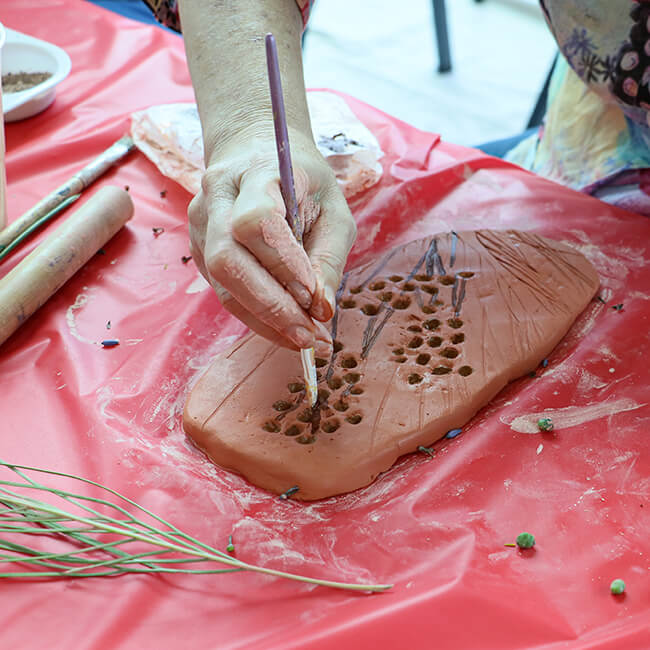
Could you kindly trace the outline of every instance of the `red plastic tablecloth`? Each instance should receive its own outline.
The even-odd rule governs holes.
[[[0,591],[0,636],[4,648],[323,648],[342,647],[427,648],[650,648],[650,446],[648,430],[650,222],[555,185],[470,149],[452,146],[351,99],[350,106],[375,133],[386,153],[382,183],[351,203],[360,227],[352,262],[375,254],[391,245],[441,230],[482,227],[530,229],[573,244],[590,258],[600,273],[605,304],[593,302],[541,371],[508,387],[453,440],[444,441],[435,457],[409,455],[367,489],[308,505],[281,501],[211,464],[185,440],[180,415],[187,391],[214,354],[240,334],[243,327],[222,311],[210,290],[200,290],[195,267],[180,260],[188,251],[185,191],[163,177],[138,153],[98,182],[129,186],[137,208],[134,220],[0,349],[0,457],[4,460],[75,473],[112,486],[204,541],[222,549],[233,532],[239,559],[332,579],[395,582],[394,590],[382,595],[353,595],[250,574],[166,577],[136,576],[63,581],[3,582]],[[73,69],[46,113],[6,128],[10,217],[16,217],[127,131],[130,112],[153,104],[193,100],[181,39],[74,0],[2,1],[0,18],[7,26],[53,42],[69,52]],[[557,432],[532,435],[520,432],[535,413],[552,408]],[[536,534],[536,551],[527,555],[503,546],[524,529]],[[109,320],[122,345],[109,351],[98,347]],[[608,584],[619,576],[627,582],[627,596],[612,598]],[[166,228],[163,235],[153,238],[153,226]],[[0,267],[3,274],[23,256]]]

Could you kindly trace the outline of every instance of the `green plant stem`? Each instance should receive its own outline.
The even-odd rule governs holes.
[[[25,526],[1,526],[4,518],[0,517],[0,532],[62,535],[84,545],[68,553],[43,553],[37,550],[0,540],[0,547],[28,557],[15,558],[11,561],[43,565],[52,570],[46,571],[0,573],[0,577],[83,577],[117,575],[125,573],[221,573],[245,570],[306,583],[354,591],[371,592],[388,590],[392,585],[382,584],[354,584],[308,577],[246,563],[196,540],[155,514],[119,493],[96,482],[69,474],[20,465],[11,464],[0,461],[0,465],[13,471],[24,480],[26,484],[0,480],[0,503],[21,517],[9,517],[4,520],[10,523],[31,522],[40,528]],[[48,487],[33,480],[21,470],[69,478],[95,486],[117,497],[164,526],[168,530],[160,530],[136,517],[120,506],[106,500]],[[29,488],[57,496],[93,516],[71,514],[58,507],[11,491],[7,487]],[[185,563],[202,561],[218,562],[231,568],[206,570],[178,569],[161,566],[157,563]],[[131,542],[140,542],[151,545],[158,550],[130,555],[117,547]],[[99,513],[87,503],[102,505],[124,515],[126,520]],[[82,554],[100,551],[114,555],[111,559],[99,560],[77,557]],[[120,536],[125,539],[102,543],[87,535],[111,534]],[[156,558],[161,554],[170,552],[190,556],[189,558]],[[78,527],[68,527],[61,522],[71,522]],[[96,571],[109,566],[109,571]],[[68,563],[60,564],[51,560]]]

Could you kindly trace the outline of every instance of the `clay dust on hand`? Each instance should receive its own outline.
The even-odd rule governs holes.
[[[279,494],[296,485],[295,499],[313,500],[347,492],[369,484],[401,456],[442,438],[448,431],[462,426],[509,382],[535,369],[551,352],[595,294],[599,285],[597,274],[585,257],[567,246],[530,233],[484,230],[436,235],[395,248],[376,261],[346,273],[338,293],[336,312],[330,324],[334,346],[331,358],[317,358],[319,395],[318,412],[313,414],[306,399],[299,355],[251,334],[217,357],[191,392],[184,413],[184,429],[216,464],[244,475],[250,482]]]

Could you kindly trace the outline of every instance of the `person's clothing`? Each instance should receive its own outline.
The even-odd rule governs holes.
[[[475,147],[488,155],[500,158],[504,158],[504,156],[523,140],[536,134],[538,130],[537,127],[533,127],[515,136],[488,142],[478,145]]]
[[[504,157],[509,160],[548,178],[634,211],[650,215],[650,185],[642,180],[650,175],[650,0],[539,0],[562,54],[554,71],[549,91],[547,112],[544,124],[537,133],[523,141]]]

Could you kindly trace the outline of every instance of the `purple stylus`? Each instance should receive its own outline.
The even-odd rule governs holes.
[[[267,65],[269,80],[276,142],[281,182],[281,192],[285,203],[287,220],[297,240],[302,243],[303,238],[302,225],[299,218],[295,190],[285,109],[279,66],[276,42],[273,35],[268,33],[265,40]]]
[[[292,231],[301,246],[303,242],[303,229],[299,218],[291,159],[286,116],[280,74],[276,41],[270,32],[265,38],[267,66],[269,79],[276,144],[279,164],[281,192],[286,210],[286,218]],[[301,357],[307,397],[310,404],[313,408],[317,401],[317,381],[314,348],[301,349]]]

